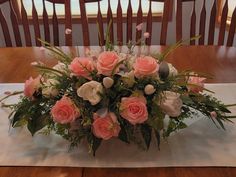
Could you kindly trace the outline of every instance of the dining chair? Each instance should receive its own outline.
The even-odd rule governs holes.
[[[10,8],[10,17],[11,25],[13,30],[15,43],[16,43],[16,46],[22,46],[21,36],[20,33],[18,23],[17,17],[13,7],[12,0],[0,0],[0,23],[1,25],[4,38],[6,47],[11,47],[13,46],[11,37],[8,24],[7,25],[7,20],[6,16],[8,15],[4,15],[1,8],[2,5],[6,5],[8,2],[8,4]]]
[[[64,4],[65,8],[65,31],[67,30],[72,30],[71,8],[70,0],[43,0],[43,12],[42,16],[44,29],[44,37],[45,41],[50,42],[51,35],[54,35],[53,36],[53,43],[55,46],[59,46],[59,32],[58,17],[56,11],[56,7],[55,9],[56,4]],[[36,43],[37,46],[41,46],[41,42],[37,39],[41,38],[40,28],[39,23],[39,18],[35,5],[34,0],[32,0],[32,17],[34,30],[34,34]],[[27,16],[22,0],[21,1],[22,11],[22,22],[24,27],[24,31],[27,38],[26,40],[28,45],[32,45],[30,37],[29,26]],[[51,34],[50,31],[50,25],[49,20],[50,18],[46,9],[45,1],[52,3],[53,7],[53,14],[51,18],[52,22],[53,33]],[[68,46],[72,46],[72,36],[71,32],[67,33],[65,32],[65,45]]]
[[[100,0],[80,0],[80,6],[81,18],[83,37],[83,45],[88,46],[90,45],[89,26],[88,21],[88,17],[86,11],[86,3],[97,2],[98,8],[97,17],[97,21],[99,32],[98,37],[99,41],[99,45],[103,46],[105,43],[104,29],[103,24],[105,20],[107,26],[110,25],[109,32],[110,37],[110,41],[114,43],[114,24],[116,21],[117,28],[117,32],[116,36],[118,45],[122,45],[130,41],[135,40],[138,44],[141,37],[142,31],[136,30],[135,35],[135,39],[132,38],[134,32],[132,27],[135,20],[137,25],[144,22],[143,12],[142,7],[142,0],[138,0],[137,3],[139,3],[137,13],[135,18],[132,7],[131,0],[128,1],[128,6],[126,11],[126,18],[123,14],[124,10],[121,6],[121,0],[118,0],[116,11],[116,19],[114,19],[113,14],[111,8],[111,0],[108,0],[108,6],[106,16],[106,18],[102,16],[100,4]],[[170,13],[170,7],[173,0],[149,0],[149,9],[147,14],[146,23],[146,30],[150,35],[150,37],[146,39],[145,43],[148,45],[151,45],[152,35],[153,14],[152,13],[152,2],[163,2],[164,4],[163,17],[162,15],[161,27],[160,44],[165,45],[166,43],[168,24]],[[126,40],[124,40],[123,24],[126,23]]]
[[[220,19],[218,39],[217,43],[214,43],[216,32],[216,27],[217,14],[217,10],[219,7],[217,2],[219,1],[215,0],[212,0],[212,4],[211,8],[206,8],[206,0],[177,0],[176,21],[176,41],[177,41],[181,40],[183,36],[182,37],[183,31],[182,32],[183,19],[182,15],[183,9],[183,4],[187,2],[192,2],[192,13],[190,14],[191,18],[190,27],[190,38],[199,35],[201,36],[198,41],[198,45],[224,45],[224,44],[227,28],[226,23],[227,25],[228,4],[228,0],[226,0],[222,10]],[[228,35],[226,43],[227,46],[232,46],[234,38],[236,25],[236,8],[235,8],[230,22]],[[197,24],[197,20],[196,3],[198,2],[200,1],[202,2],[202,6],[200,10],[199,23],[199,28],[198,33],[196,32]],[[207,13],[209,13],[210,14],[209,25],[210,26],[207,26],[206,19],[207,21]],[[193,39],[193,41],[190,41],[190,45],[196,45],[196,43]],[[208,27],[208,36],[206,32],[207,31],[207,27]]]

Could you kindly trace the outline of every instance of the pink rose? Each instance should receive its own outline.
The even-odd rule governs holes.
[[[134,69],[134,73],[137,78],[141,78],[147,76],[151,76],[156,75],[158,70],[159,70],[159,65],[156,60],[156,59],[153,58],[149,56],[144,56],[146,57],[141,57],[137,58],[135,62],[133,67]]]
[[[204,87],[204,81],[207,79],[205,78],[195,76],[191,76],[191,78],[190,76],[188,82],[190,85],[188,86],[188,90],[193,92],[196,93],[202,92]]]
[[[54,121],[61,124],[64,124],[73,122],[76,118],[80,116],[80,113],[78,108],[77,108],[69,97],[63,96],[60,100],[56,102],[56,104],[52,107],[51,111],[51,115],[52,115]]]
[[[38,76],[38,77],[34,79],[31,77],[29,79],[25,81],[24,90],[24,95],[27,97],[32,98],[35,92],[38,91],[38,90],[40,86],[40,82],[41,76]]]
[[[112,74],[112,72],[118,63],[119,61],[119,56],[114,52],[109,51],[105,51],[100,54],[98,58],[97,65],[98,74],[101,74],[107,76],[111,76]],[[118,66],[117,68],[114,72],[114,74],[118,72],[119,70]]]
[[[105,140],[107,140],[111,138],[112,137],[116,137],[118,136],[121,129],[118,122],[115,114],[111,112],[109,113],[108,113],[103,117],[98,116],[100,115],[94,114],[94,121],[92,125],[92,129],[93,133],[97,138],[101,138]]]
[[[81,76],[91,80],[91,78],[90,73],[95,69],[92,59],[84,57],[76,57],[76,59],[75,57],[69,66],[69,69],[77,76]]]
[[[148,118],[148,114],[146,104],[146,100],[143,96],[141,97],[128,97],[122,98],[120,108],[121,116],[125,119],[129,121],[130,123],[134,125],[138,123],[142,123],[146,121]]]

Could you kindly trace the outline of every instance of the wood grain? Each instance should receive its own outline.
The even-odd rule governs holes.
[[[226,0],[225,3],[224,7],[223,8],[220,21],[221,21],[220,26],[219,32],[218,45],[222,45],[224,44],[225,34],[226,25],[227,21],[228,9],[228,0]]]
[[[71,8],[71,4],[70,2],[72,1],[68,0],[64,0],[65,6],[65,20],[66,18],[65,25],[65,30],[67,29],[71,29],[73,32],[72,25],[72,21]],[[72,46],[72,33],[68,34],[65,33],[66,45],[67,46]]]
[[[214,2],[211,10],[210,19],[209,28],[208,41],[208,45],[213,45],[214,43],[215,32],[216,18],[217,9],[216,0],[214,0]]]
[[[196,37],[196,11],[195,6],[195,2],[194,0],[193,5],[191,17],[190,32],[190,38],[194,37],[195,35]],[[196,41],[195,40],[191,40],[193,41],[190,41],[190,45],[195,45]]]
[[[44,37],[45,41],[46,41],[50,43],[50,33],[49,22],[48,15],[45,4],[45,0],[43,0],[43,19],[44,29],[44,33],[45,39]]]
[[[168,59],[176,68],[180,70],[187,69],[193,69],[197,71],[213,74],[214,78],[213,80],[209,80],[209,82],[236,82],[236,48],[232,47],[218,46],[182,46],[169,55]],[[36,76],[37,72],[30,64],[35,61],[40,61],[47,64],[51,66],[56,63],[53,56],[47,51],[42,51],[37,47],[28,47],[26,48],[0,48],[0,82],[24,82],[24,80],[28,79],[31,75]],[[158,52],[162,51],[167,47],[161,46],[151,46],[146,48],[152,52]],[[63,47],[61,48],[67,52],[65,53],[71,53],[75,57],[77,48],[71,47]],[[86,47],[79,47],[78,50],[82,57],[87,49]],[[89,47],[93,49],[101,50],[101,47]],[[121,50],[125,50],[124,46]]]
[[[23,1],[21,0],[21,14],[23,29],[25,38],[25,42],[26,46],[32,46],[31,36],[29,26],[28,18],[27,13],[24,6]]]
[[[228,46],[232,46],[233,45],[234,35],[235,37],[236,23],[236,6],[235,8],[232,15],[230,26],[228,34],[227,45]]]
[[[32,12],[33,24],[34,28],[35,40],[36,46],[41,46],[41,42],[37,39],[40,39],[41,38],[40,29],[38,15],[35,5],[34,0],[32,2]]]
[[[4,34],[5,43],[7,47],[12,47],[11,37],[10,36],[9,29],[7,25],[7,22],[3,14],[1,8],[0,11],[0,25],[2,28],[3,36]]]
[[[199,35],[201,36],[199,40],[199,45],[204,45],[205,39],[205,32],[206,28],[205,30],[206,22],[206,13],[205,0],[203,2],[203,3],[200,16],[200,20],[199,31]]]
[[[123,20],[122,13],[121,0],[118,1],[117,10],[117,40],[119,46],[120,44],[120,47],[123,43]]]
[[[0,176],[3,177],[82,177],[82,168],[76,168],[58,167],[0,167]]]
[[[10,15],[12,26],[15,39],[16,46],[18,46],[18,47],[22,46],[21,36],[20,33],[19,28],[18,24],[19,25],[17,17],[17,13],[14,11],[16,11],[14,7],[14,4],[17,2],[15,1],[10,0],[9,2],[10,10]]]

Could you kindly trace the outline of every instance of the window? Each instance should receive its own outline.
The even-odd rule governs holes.
[[[228,0],[228,12],[227,25],[228,25],[230,24],[233,12],[236,6],[236,0]],[[219,5],[220,9],[219,7],[218,18],[218,19],[219,24],[221,19],[221,15],[225,2],[225,0],[219,0]]]
[[[92,2],[90,3],[86,3],[86,8],[87,14],[89,18],[93,18],[96,17],[98,9],[98,3],[96,2]],[[152,12],[154,17],[157,16],[161,16],[163,12],[164,4],[163,2],[152,2]],[[72,17],[80,15],[80,13],[79,0],[71,0],[71,5]],[[30,16],[32,15],[32,0],[23,0],[23,3],[27,13],[29,17]],[[35,6],[39,16],[42,16],[43,9],[43,5],[42,0],[36,0],[38,1],[33,1],[35,2]],[[60,4],[56,4],[56,12],[59,17],[60,15],[62,19],[65,13],[64,9],[64,5]],[[107,12],[108,4],[108,0],[101,0],[100,2],[101,11],[104,16]],[[146,16],[148,12],[149,8],[149,0],[142,0],[142,5],[143,15]],[[138,10],[139,5],[138,0],[131,0],[132,7],[133,11],[133,15],[135,16]],[[126,14],[129,0],[121,0],[121,4],[124,17]],[[51,16],[53,12],[53,4],[49,2],[45,1],[45,3],[48,15]],[[114,17],[115,17],[117,5],[118,5],[118,0],[111,0],[111,7]],[[20,0],[18,0],[18,4],[20,10],[21,7],[20,2]]]

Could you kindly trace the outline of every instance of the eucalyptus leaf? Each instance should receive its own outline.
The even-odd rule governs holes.
[[[145,124],[142,124],[141,126],[141,130],[142,136],[145,142],[147,149],[148,150],[149,149],[152,135],[152,129],[149,125]]]

